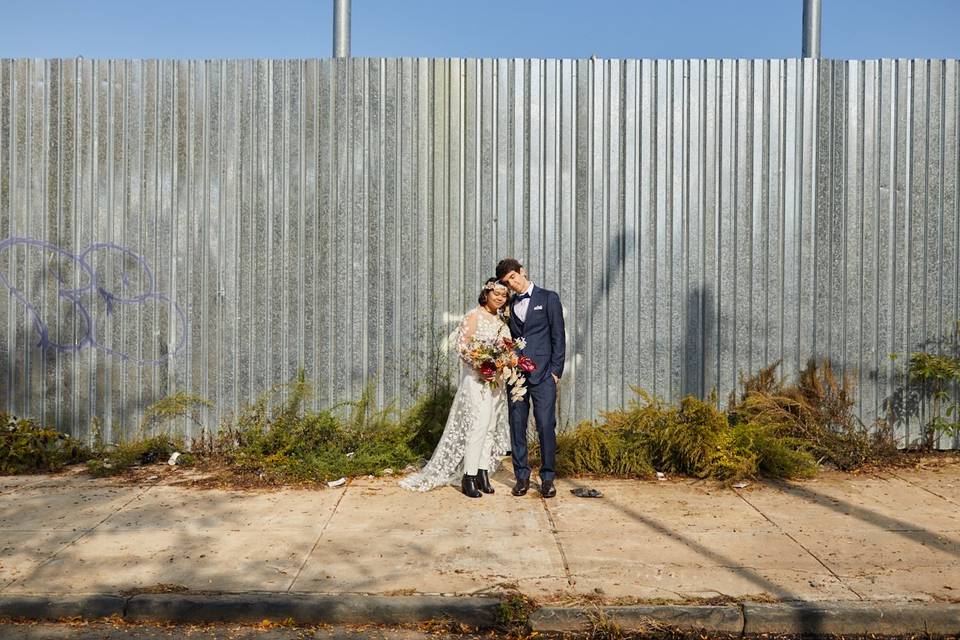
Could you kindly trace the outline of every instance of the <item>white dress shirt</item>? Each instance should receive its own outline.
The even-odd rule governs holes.
[[[528,297],[517,302],[514,307],[514,312],[516,316],[521,322],[525,322],[528,308],[531,299]],[[526,290],[522,293],[526,295],[531,295],[534,288],[534,284],[532,281]]]

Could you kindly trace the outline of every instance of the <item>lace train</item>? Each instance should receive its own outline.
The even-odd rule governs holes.
[[[487,427],[487,442],[491,443],[488,470],[493,473],[509,449],[510,443],[507,421],[506,396],[502,388],[492,389],[481,381],[473,368],[464,363],[460,381],[443,434],[429,461],[421,470],[402,479],[399,484],[405,488],[417,491],[427,491],[436,487],[449,484],[458,484],[463,474],[465,452],[470,433],[477,428]],[[475,309],[465,316],[458,330],[457,347],[462,356],[471,337],[488,338],[506,334],[506,326],[498,319]]]

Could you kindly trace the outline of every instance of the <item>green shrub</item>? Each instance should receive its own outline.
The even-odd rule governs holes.
[[[443,380],[439,385],[424,395],[404,414],[403,422],[407,432],[411,434],[409,445],[410,449],[418,456],[424,458],[429,457],[441,437],[446,424],[456,391],[454,387]]]
[[[627,478],[651,478],[655,471],[728,481],[759,476],[792,478],[813,476],[821,459],[847,470],[897,453],[889,430],[868,430],[855,418],[851,382],[836,376],[827,361],[818,366],[811,362],[791,386],[776,377],[777,362],[742,380],[740,395],[732,394],[727,413],[718,409],[715,396],[705,400],[689,397],[672,406],[635,388],[636,395],[624,407],[602,413],[600,421],[580,423],[572,432],[558,434],[557,470],[562,476],[603,475]],[[301,371],[295,380],[269,389],[211,435],[204,428],[180,462],[212,463],[242,474],[253,474],[269,482],[321,482],[349,476],[378,475],[388,468],[398,471],[433,452],[445,425],[456,391],[438,375],[436,384],[407,411],[375,406],[372,388],[367,388],[358,400],[318,411],[307,408],[314,390]],[[20,469],[48,470],[89,457],[88,451],[67,437],[29,422],[4,419],[9,426],[0,441],[0,472],[10,473]],[[185,451],[184,441],[165,433],[108,448],[101,446],[87,466],[94,475],[114,475],[136,465],[165,461],[174,451]],[[184,415],[196,420],[197,408],[210,404],[199,397],[180,393],[163,399],[146,410],[143,428],[155,429],[165,420]],[[95,421],[93,440],[99,441],[99,426]],[[530,457],[538,455],[534,444]]]
[[[800,446],[818,460],[826,461],[842,470],[852,470],[867,464],[887,461],[899,454],[891,430],[881,423],[871,430],[861,423],[853,411],[855,400],[852,380],[846,376],[837,376],[828,359],[818,364],[812,359],[801,372],[795,384],[788,384],[774,374],[780,362],[769,365],[750,378],[741,379],[741,392],[739,397],[731,393],[729,411],[733,424],[752,423],[769,427],[776,436]]]
[[[43,426],[31,419],[15,417],[6,413],[0,412],[0,475],[49,472],[59,470],[68,465],[84,461],[89,456],[89,452],[85,446],[68,435]]]
[[[740,451],[751,452],[755,457],[756,471],[765,476],[781,478],[797,478],[812,477],[817,472],[817,462],[809,452],[804,449],[804,443],[800,440],[779,435],[775,426],[765,425],[753,422],[735,424],[732,429],[734,447]]]
[[[184,451],[184,444],[182,440],[164,434],[137,441],[121,443],[113,447],[108,448],[87,462],[89,472],[97,477],[117,475],[135,466],[166,462],[175,451]],[[185,464],[189,462],[189,457],[178,462]]]
[[[631,440],[630,435],[627,431],[589,422],[583,422],[573,432],[558,434],[557,471],[562,475],[608,475],[629,478],[647,478],[653,476],[654,472],[644,448]]]
[[[909,381],[913,386],[918,387],[922,396],[932,400],[931,415],[924,426],[921,445],[925,449],[933,449],[938,436],[942,434],[955,438],[960,432],[960,398],[952,394],[960,382],[960,337],[955,332],[952,351],[957,355],[949,353],[931,353],[923,351],[911,353],[907,372]],[[954,331],[960,333],[960,321]]]
[[[140,436],[153,432],[162,424],[181,417],[187,418],[200,425],[199,408],[214,406],[211,401],[196,395],[183,392],[176,392],[153,403],[147,408],[140,426]]]
[[[656,427],[649,435],[652,447],[651,456],[654,464],[659,470],[699,477],[707,477],[719,472],[721,478],[728,478],[736,467],[741,466],[730,446],[731,441],[726,417],[710,404],[692,397],[682,399],[679,410],[671,408],[663,409],[664,419],[657,422]]]
[[[566,475],[604,475],[641,478],[651,477],[655,469],[670,473],[729,481],[762,475],[788,478],[809,476],[816,471],[816,461],[805,450],[803,441],[781,434],[775,426],[765,426],[760,422],[745,422],[733,425],[726,414],[718,409],[713,398],[706,401],[691,397],[684,398],[678,406],[671,406],[635,388],[638,398],[631,399],[626,407],[603,413],[601,423],[583,423],[571,432],[558,435],[557,467],[560,473]]]
[[[201,459],[218,460],[242,473],[253,473],[269,482],[301,481],[318,482],[359,475],[379,475],[387,469],[399,470],[416,461],[425,451],[428,455],[439,440],[453,396],[446,388],[420,400],[408,412],[398,412],[391,406],[380,409],[374,405],[372,388],[367,388],[357,401],[345,403],[328,410],[312,411],[305,409],[306,400],[312,396],[312,388],[301,373],[295,381],[273,388],[241,411],[235,420],[227,424],[216,437],[204,437],[192,447]],[[285,400],[276,401],[281,392],[288,394]]]

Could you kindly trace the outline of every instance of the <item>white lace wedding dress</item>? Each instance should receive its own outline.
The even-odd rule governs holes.
[[[509,449],[509,432],[507,419],[506,394],[502,386],[493,389],[482,382],[474,368],[463,359],[472,338],[489,339],[497,337],[509,337],[509,328],[498,318],[476,307],[465,315],[458,328],[456,338],[457,351],[463,361],[460,380],[442,436],[429,461],[420,472],[409,475],[400,481],[400,486],[417,491],[427,491],[436,487],[449,484],[459,484],[463,474],[465,452],[469,436],[474,429],[487,428],[486,442],[491,443],[487,469],[492,474]]]

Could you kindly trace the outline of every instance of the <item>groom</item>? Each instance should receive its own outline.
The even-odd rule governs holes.
[[[534,361],[536,368],[527,378],[527,392],[519,402],[509,401],[509,420],[511,433],[513,466],[517,482],[512,492],[514,496],[523,496],[528,492],[531,472],[527,455],[527,426],[531,399],[541,452],[541,495],[545,498],[555,497],[556,409],[557,385],[563,372],[565,355],[564,321],[558,293],[538,287],[527,279],[526,270],[516,259],[507,258],[500,261],[496,268],[496,278],[517,294],[509,304],[509,327],[513,338],[525,338],[526,345],[522,352]]]

